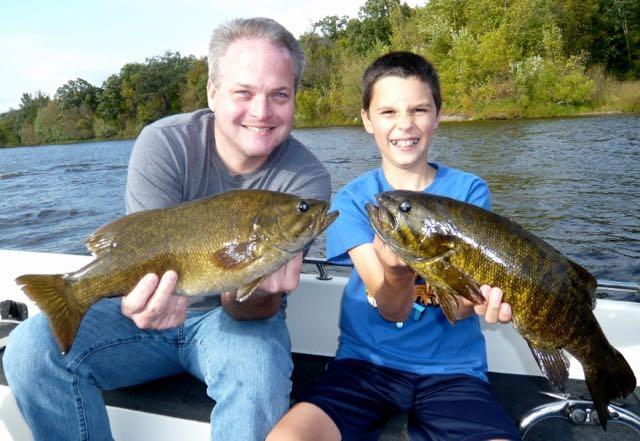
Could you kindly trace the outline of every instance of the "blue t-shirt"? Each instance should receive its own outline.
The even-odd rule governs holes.
[[[453,327],[446,319],[439,306],[426,307],[419,321],[409,318],[399,327],[396,323],[385,320],[367,299],[362,280],[354,267],[343,295],[341,308],[339,345],[336,358],[341,359],[349,358],[369,361],[377,365],[424,375],[435,374],[468,374],[487,381],[486,372],[487,368],[485,344],[477,315],[458,321]],[[340,215],[327,231],[327,257],[331,262],[352,263],[348,254],[349,250],[362,244],[373,242],[374,232],[369,222],[365,208],[366,203],[376,203],[375,195],[381,192],[393,190],[380,168],[365,174],[349,183],[335,195],[331,210],[339,210]],[[490,209],[489,191],[486,182],[474,175],[434,163],[430,163],[437,171],[434,181],[423,191],[427,193],[446,196]]]

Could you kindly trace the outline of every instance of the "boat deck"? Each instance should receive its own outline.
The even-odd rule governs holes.
[[[110,406],[183,419],[207,423],[212,409],[215,404],[206,394],[204,384],[189,374],[183,374],[162,379],[142,385],[103,392],[105,403]],[[544,378],[536,376],[494,373],[490,371],[489,379],[499,401],[516,423],[527,412],[536,406],[557,401],[542,392],[557,393],[549,382]],[[526,437],[527,441],[573,440],[578,441],[597,441],[601,440],[636,441],[640,439],[640,435],[631,428],[614,422],[610,423],[606,433],[598,426],[593,425],[577,426],[559,418],[552,418],[541,422],[533,427]],[[292,403],[300,396],[303,391],[315,381],[322,372],[330,357],[316,356],[304,354],[293,354],[294,363]],[[399,415],[386,423],[380,440],[408,440],[406,429],[406,415]],[[640,416],[640,387],[633,394],[616,404]],[[569,391],[576,396],[588,394],[584,382],[579,380],[569,380]],[[0,384],[7,385],[4,370],[0,368]]]
[[[206,395],[204,384],[189,375],[184,374],[128,388],[104,392],[115,440],[123,441],[149,439],[159,441],[183,439],[208,439],[210,412],[215,403]],[[318,280],[314,274],[303,274],[299,289],[288,298],[287,323],[291,334],[294,364],[292,402],[323,372],[337,345],[340,298],[346,279],[337,275],[331,280]],[[499,401],[516,423],[532,408],[559,400],[543,393],[557,393],[553,386],[542,376],[524,340],[508,325],[488,325],[483,323],[482,328],[486,340],[490,382]],[[15,287],[14,278],[26,272],[64,272],[84,265],[91,257],[0,250],[0,265],[7,270],[0,273],[0,288],[4,299],[10,298],[27,303],[30,314],[37,313],[37,308]],[[611,343],[625,355],[636,375],[640,379],[640,345],[637,332],[640,327],[640,303],[599,300],[595,313]],[[640,432],[611,419],[606,433],[597,425],[575,425],[562,418],[550,418],[535,424],[524,439],[541,441],[560,440],[593,441],[599,440],[640,441]],[[20,417],[12,396],[6,386],[6,378],[0,361],[0,439],[26,441],[31,439],[28,429]],[[398,415],[385,425],[381,440],[407,440],[406,415]],[[573,399],[579,399],[587,393],[580,364],[572,358],[569,387]],[[621,402],[612,403],[640,416],[640,387]]]

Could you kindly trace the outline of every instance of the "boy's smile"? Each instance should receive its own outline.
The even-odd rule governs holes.
[[[389,168],[406,170],[417,171],[427,166],[427,159],[428,149],[435,130],[438,126],[439,116],[430,86],[416,77],[405,78],[393,76],[388,76],[377,80],[374,86],[369,109],[363,109],[362,114],[363,123],[367,131],[373,134],[382,156],[383,169],[387,172]]]

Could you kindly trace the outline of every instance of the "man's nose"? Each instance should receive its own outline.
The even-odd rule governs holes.
[[[272,114],[271,105],[267,96],[261,95],[255,95],[251,102],[250,111],[251,115],[260,120],[266,119]]]

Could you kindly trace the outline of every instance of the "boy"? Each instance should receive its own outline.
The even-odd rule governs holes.
[[[463,299],[459,300],[458,322],[452,327],[424,286],[417,285],[415,273],[374,235],[364,207],[367,202],[375,203],[375,194],[394,189],[421,191],[450,197],[489,208],[489,192],[486,183],[476,176],[427,161],[429,144],[439,123],[441,100],[438,76],[431,64],[418,55],[401,52],[381,56],[364,72],[362,120],[367,131],[373,134],[382,156],[382,167],[367,173],[351,182],[336,194],[332,208],[340,210],[340,216],[327,232],[327,257],[334,262],[353,262],[354,268],[343,295],[340,324],[341,332],[338,352],[319,381],[275,427],[268,439],[348,440],[377,438],[386,419],[399,412],[409,412],[408,429],[411,439],[456,440],[521,439],[513,423],[496,401],[487,383],[485,346],[477,315],[484,315],[487,322],[510,321],[510,305],[501,303],[502,290],[484,285],[481,289],[487,301],[475,307]]]

